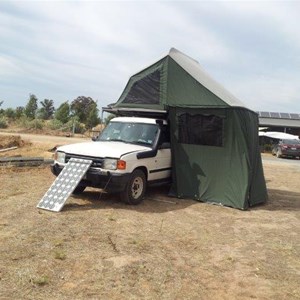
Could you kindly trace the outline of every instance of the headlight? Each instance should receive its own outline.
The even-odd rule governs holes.
[[[115,159],[104,159],[103,167],[104,169],[115,170],[117,169],[117,161],[119,160]]]
[[[58,150],[55,154],[54,158],[57,162],[61,163],[65,163],[65,158],[66,154],[63,152],[59,152]]]

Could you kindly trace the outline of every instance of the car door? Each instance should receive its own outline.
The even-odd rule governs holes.
[[[171,151],[169,134],[169,130],[167,125],[163,125],[165,126],[162,126],[160,132],[160,136],[157,149],[157,153],[154,159],[151,170],[150,168],[149,170],[149,174],[148,176],[150,181],[155,180],[160,180],[165,179],[171,177]]]

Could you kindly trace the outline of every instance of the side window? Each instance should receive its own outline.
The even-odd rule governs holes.
[[[223,147],[223,118],[215,115],[205,115],[199,114],[193,115],[186,113],[178,116],[179,136],[179,143],[201,145],[214,146]]]

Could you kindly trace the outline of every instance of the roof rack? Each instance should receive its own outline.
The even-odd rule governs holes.
[[[161,118],[165,118],[167,115],[167,111],[165,110],[146,109],[142,108],[118,108],[106,107],[102,107],[102,111],[117,115],[118,116],[127,116],[144,117]]]

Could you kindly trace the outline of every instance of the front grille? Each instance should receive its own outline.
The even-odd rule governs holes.
[[[102,168],[103,167],[103,163],[104,159],[103,158],[87,156],[77,155],[71,154],[67,154],[66,152],[66,156],[65,160],[67,164],[68,162],[71,158],[75,158],[82,159],[92,160],[93,162],[91,166],[92,167],[98,168]]]

